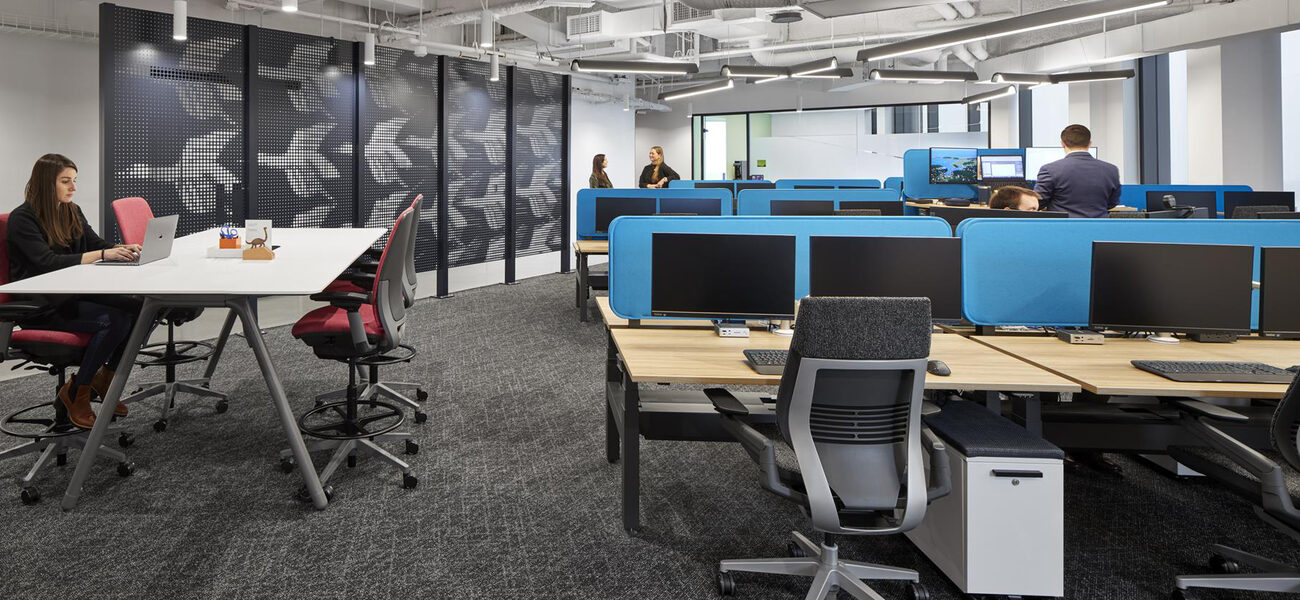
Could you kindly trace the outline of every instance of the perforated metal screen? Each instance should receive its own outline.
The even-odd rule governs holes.
[[[107,239],[118,239],[116,224],[110,206],[113,199],[137,196],[147,199],[156,215],[179,215],[178,236],[241,219],[245,199],[244,176],[244,28],[240,25],[189,18],[187,42],[171,39],[171,15],[105,5],[100,54],[105,76],[103,179],[105,204],[103,212]],[[70,157],[84,170],[98,166],[84,163],[89,157]]]
[[[564,175],[563,140],[565,123],[564,96],[568,84],[563,76],[515,68],[513,72],[515,78],[513,100],[515,161],[514,165],[515,201],[515,246],[518,257],[562,250],[561,223],[563,216],[562,192]]]
[[[353,67],[355,43],[260,28],[250,28],[254,67],[252,140],[256,149],[256,187],[250,210],[255,218],[272,219],[277,227],[351,227],[355,220],[354,141],[357,100]]]
[[[433,271],[438,267],[437,240],[439,58],[435,56],[416,57],[411,52],[385,47],[377,47],[375,65],[362,68],[361,137],[364,150],[362,164],[359,224],[368,227],[391,227],[398,213],[410,204],[416,194],[425,194],[416,248],[416,264],[419,271]],[[386,235],[379,243],[386,242]]]
[[[504,259],[505,201],[506,197],[507,69],[501,69],[500,82],[489,82],[489,64],[452,58],[445,60],[446,75],[445,110],[448,211],[449,266],[454,267]]]

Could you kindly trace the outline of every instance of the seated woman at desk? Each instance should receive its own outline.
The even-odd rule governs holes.
[[[96,235],[73,198],[76,189],[77,167],[70,159],[58,154],[45,154],[36,163],[25,189],[25,202],[10,213],[7,228],[11,282],[72,266],[103,260],[134,260],[142,249],[140,245],[112,245]],[[141,306],[140,302],[127,296],[105,295],[51,295],[40,298],[46,309],[19,323],[27,327],[94,334],[84,352],[80,368],[71,380],[58,391],[57,400],[67,407],[71,423],[82,428],[91,428],[96,420],[90,404],[92,394],[105,395],[124,352],[128,336]],[[116,414],[123,416],[129,411],[120,403]]]
[[[1032,190],[1026,188],[1014,186],[1004,186],[994,192],[989,201],[989,209],[1004,209],[1024,211],[1039,211],[1039,196]]]
[[[644,168],[640,177],[638,187],[643,188],[666,188],[671,180],[681,180],[677,172],[667,165],[664,161],[663,149],[659,146],[654,146],[650,149],[649,156],[651,163]]]

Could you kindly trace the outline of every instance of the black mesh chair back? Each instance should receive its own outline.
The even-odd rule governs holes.
[[[1293,207],[1278,205],[1251,205],[1247,206],[1236,206],[1230,216],[1233,219],[1258,219],[1260,213],[1287,212],[1292,211]]]

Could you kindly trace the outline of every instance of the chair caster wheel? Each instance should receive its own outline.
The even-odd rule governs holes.
[[[803,548],[794,542],[789,542],[787,545],[787,551],[789,556],[797,558],[802,558],[807,557],[807,554]]]
[[[406,440],[405,445],[405,453],[409,455],[414,455],[418,454],[420,448],[418,443],[410,440]]]
[[[153,428],[156,432],[161,433],[166,431],[168,424],[167,419],[159,419],[153,423]]]
[[[227,412],[229,408],[229,402],[223,400],[218,402],[215,406],[215,410],[217,414],[223,414]]]
[[[318,408],[322,406],[325,402],[322,400],[320,400],[319,399],[314,401],[314,407]]]
[[[415,476],[408,473],[403,475],[403,488],[408,489],[415,489],[418,484],[418,478]]]
[[[418,411],[414,413],[415,422],[418,424],[424,424],[427,420],[427,413]]]
[[[67,456],[66,452],[62,452],[56,456],[56,466],[65,466],[67,463]]]
[[[918,582],[912,582],[908,587],[906,597],[910,600],[931,600],[931,595],[928,589]]]
[[[312,499],[308,491],[306,486],[301,486],[298,490],[295,496],[298,501],[305,503],[311,503]],[[327,502],[332,501],[334,491],[332,486],[327,485],[322,488]]]
[[[31,505],[40,502],[41,496],[38,489],[33,486],[26,486],[21,489],[20,498],[23,505]]]
[[[426,401],[428,399],[429,395],[425,390],[418,388],[416,390],[416,400],[422,402]]]
[[[118,445],[123,448],[128,448],[134,444],[135,440],[134,435],[124,432],[119,435],[118,441]]]
[[[119,476],[126,477],[132,475],[135,471],[135,463],[127,461],[129,462],[120,462],[117,467],[117,472]]]
[[[281,458],[279,464],[279,468],[282,473],[288,474],[292,472],[296,467],[296,461],[292,458]]]
[[[727,572],[719,572],[717,578],[717,589],[719,594],[723,596],[731,596],[735,595],[735,582],[731,573]]]
[[[350,454],[347,458],[347,468],[355,468],[357,461],[357,459],[355,455]]]
[[[1219,556],[1215,555],[1209,559],[1209,565],[1214,572],[1222,574],[1238,574],[1240,571],[1240,565],[1237,561]]]

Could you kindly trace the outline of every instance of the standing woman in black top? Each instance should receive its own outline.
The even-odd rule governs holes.
[[[25,202],[10,213],[7,230],[11,282],[72,266],[104,260],[134,260],[142,248],[138,245],[113,245],[100,238],[89,225],[73,198],[76,188],[77,169],[74,163],[62,155],[46,154],[36,162],[25,190]],[[71,423],[82,428],[91,428],[96,420],[90,404],[92,394],[105,395],[124,352],[127,339],[140,310],[140,302],[130,297],[110,295],[51,295],[40,298],[46,309],[19,322],[26,327],[93,334],[85,349],[80,367],[74,377],[58,391],[57,400],[67,407]],[[119,403],[116,414],[124,415],[129,411]]]
[[[653,146],[650,150],[649,156],[651,163],[644,168],[639,180],[639,188],[666,188],[670,180],[678,180],[682,178],[670,167],[664,163],[663,149],[659,146]]]
[[[608,165],[608,161],[605,154],[596,154],[593,158],[593,164],[592,173],[589,177],[589,188],[613,188],[612,182],[609,179],[605,170]]]

